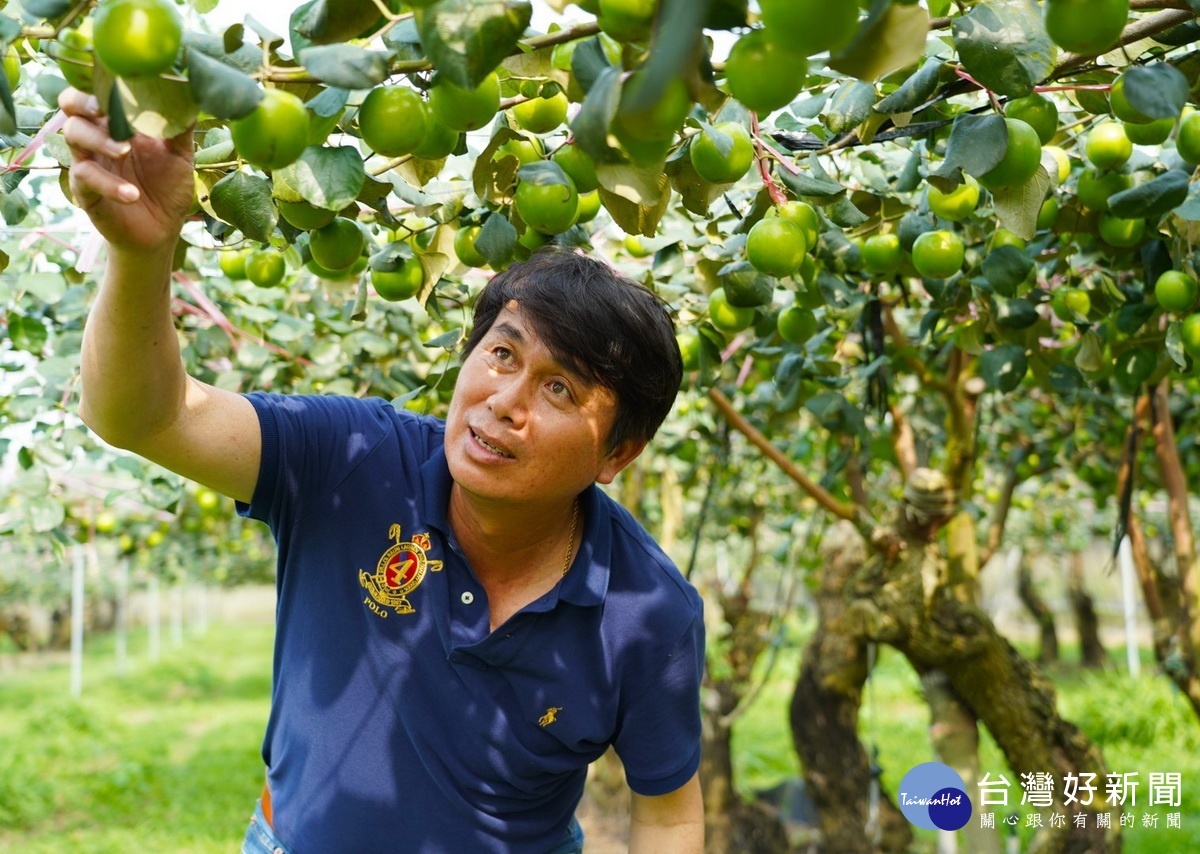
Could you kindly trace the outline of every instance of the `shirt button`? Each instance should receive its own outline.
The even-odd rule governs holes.
[[[466,591],[461,594],[461,600],[463,604],[468,605],[473,604],[474,598],[473,593],[470,591]]]

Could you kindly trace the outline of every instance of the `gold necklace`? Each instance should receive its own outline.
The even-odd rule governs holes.
[[[568,538],[568,542],[562,572],[560,577],[566,575],[570,568],[576,530],[579,512],[579,503],[577,498],[573,504],[573,509]]]

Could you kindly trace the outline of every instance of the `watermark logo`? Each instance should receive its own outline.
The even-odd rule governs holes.
[[[899,788],[899,806],[906,819],[915,826],[931,830],[955,831],[965,826],[970,819],[972,812],[972,802],[966,793],[964,783],[960,775],[950,767],[940,762],[927,762],[916,766],[904,775]]]

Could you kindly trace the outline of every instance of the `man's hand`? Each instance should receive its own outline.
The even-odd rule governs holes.
[[[631,802],[630,854],[702,854],[704,847],[704,821],[701,789],[698,773],[679,789],[661,796],[644,796],[633,792]]]
[[[112,248],[118,252],[147,253],[170,251],[178,237],[183,222],[193,203],[194,189],[191,130],[167,141],[137,134],[129,141],[117,142],[109,136],[107,119],[101,116],[97,98],[73,88],[67,88],[59,95],[59,106],[68,117],[63,128],[64,137],[71,150],[73,161],[69,174],[71,190],[78,204],[88,215]]]

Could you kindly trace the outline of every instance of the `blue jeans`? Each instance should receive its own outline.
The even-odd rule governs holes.
[[[262,808],[261,801],[257,801],[255,812],[248,826],[241,849],[241,854],[289,854],[288,850],[278,838],[266,820]]]
[[[261,802],[258,802],[253,816],[247,829],[240,854],[289,854],[288,850],[275,834],[266,820],[261,808]],[[584,837],[582,829],[577,820],[572,818],[564,841],[547,854],[582,854]]]

